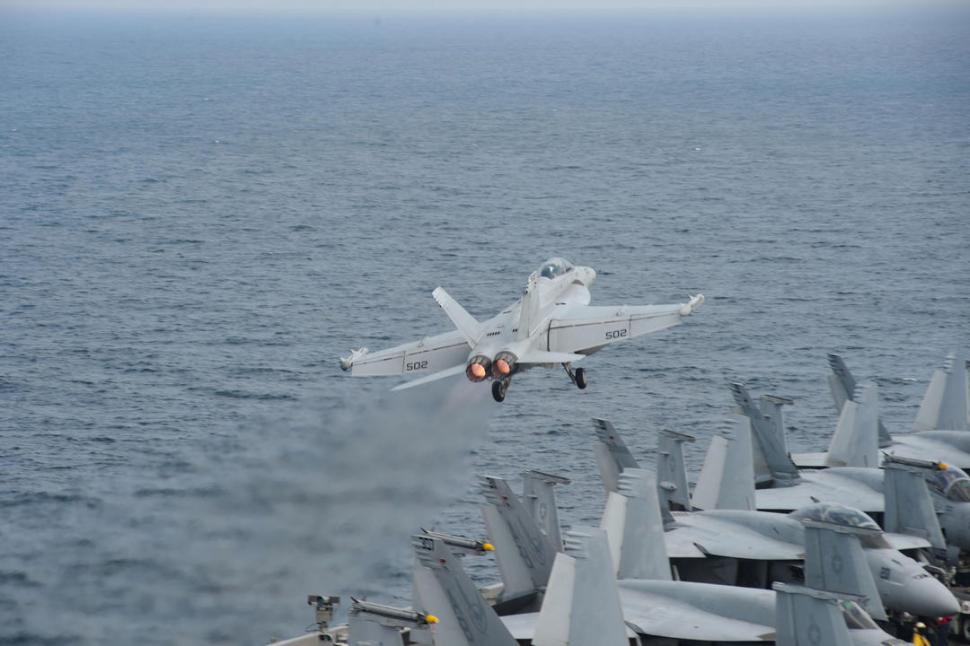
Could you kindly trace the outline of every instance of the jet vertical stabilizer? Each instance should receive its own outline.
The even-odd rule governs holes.
[[[874,537],[881,534],[881,530],[805,520],[805,584],[809,587],[839,594],[857,595],[865,598],[865,602],[861,604],[872,617],[879,620],[887,620],[885,610],[861,543],[862,537]]]
[[[868,383],[858,386],[851,399],[844,403],[826,458],[826,466],[879,467],[878,406],[878,392],[876,384]]]
[[[889,456],[884,466],[885,517],[884,528],[886,532],[905,534],[920,537],[929,541],[935,550],[946,551],[946,545],[938,518],[923,474],[924,470],[895,461]]]
[[[454,555],[441,539],[417,534],[412,540],[416,561],[414,581],[416,598],[421,599],[422,610],[437,618],[434,640],[436,644],[446,644],[450,646],[516,646],[516,642],[502,621],[481,595],[464,570],[458,557]],[[385,644],[381,640],[374,644]]]
[[[968,420],[968,404],[966,355],[962,352],[949,354],[945,366],[935,371],[922,401],[914,423],[914,431],[938,430],[970,430],[970,420]]]
[[[617,490],[619,474],[628,468],[639,468],[638,463],[610,421],[599,418],[593,418],[593,425],[596,433],[597,441],[594,445],[594,450],[602,481],[608,493]]]
[[[432,296],[443,310],[471,347],[475,347],[482,334],[482,328],[479,322],[473,317],[440,286],[432,292]]]
[[[612,573],[610,552],[605,531],[597,528],[578,528],[566,533],[566,552],[557,555],[548,587],[537,622],[532,643],[536,646],[578,646],[583,645],[628,646],[626,626],[623,619],[617,583]]]
[[[666,511],[673,509],[688,511],[692,510],[686,472],[683,448],[684,442],[694,442],[695,438],[690,435],[665,429],[659,432],[658,436],[657,459],[657,482],[661,508]]]
[[[524,582],[523,573],[527,574],[531,584],[531,590],[543,589],[547,584],[555,556],[560,547],[543,532],[532,515],[503,479],[486,476],[481,479],[481,489],[487,503],[485,517],[486,524],[490,538],[495,547],[499,567],[503,582],[514,582],[519,589]]]
[[[821,644],[828,646],[851,646],[853,642],[839,603],[845,596],[820,591],[796,585],[775,582],[772,586],[776,593],[775,646],[817,646]]]
[[[856,389],[856,380],[840,356],[830,352],[827,356],[832,374],[829,375],[828,379],[833,400],[837,414],[841,414],[842,408],[846,401],[850,399]],[[884,448],[892,444],[893,439],[880,418],[878,424],[879,447]]]
[[[704,510],[721,509],[756,510],[755,497],[753,456],[750,425],[750,420],[747,416],[737,415],[733,433],[713,436],[693,494],[693,506]]]
[[[523,490],[522,501],[539,525],[543,532],[558,549],[562,544],[561,532],[554,486],[558,484],[569,484],[569,479],[556,475],[533,470],[522,473],[523,483]]]
[[[601,525],[607,534],[614,567],[611,571],[620,579],[671,580],[671,571],[665,545],[664,526],[661,517],[658,496],[653,474],[642,469],[627,469],[620,477],[618,491],[609,494]]]
[[[730,388],[741,413],[750,419],[753,436],[755,454],[760,454],[761,460],[756,459],[756,463],[763,461],[770,473],[771,478],[781,485],[797,483],[800,479],[797,468],[788,454],[781,412],[781,406],[792,401],[772,396],[762,396],[762,405],[767,407],[769,411],[764,411],[754,404],[747,390],[741,383],[731,383]],[[756,477],[762,474],[756,473]]]

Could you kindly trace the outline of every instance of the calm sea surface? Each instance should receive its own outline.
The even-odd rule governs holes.
[[[475,474],[508,476],[535,467],[570,477],[560,496],[565,524],[596,523],[604,499],[592,464],[590,416],[610,416],[648,463],[658,427],[695,434],[688,459],[698,469],[709,436],[723,427],[732,402],[724,384],[732,379],[798,400],[788,417],[793,449],[823,448],[835,423],[825,381],[825,352],[841,351],[858,375],[878,378],[887,424],[908,431],[926,382],[947,351],[970,342],[970,10],[813,14],[648,13],[610,16],[401,18],[56,15],[0,9],[0,644],[256,644],[296,634],[311,620],[306,593],[352,593],[407,604],[410,532],[420,526],[481,535]],[[517,297],[530,271],[551,254],[598,268],[594,303],[676,302],[703,290],[708,304],[680,328],[600,353],[588,363],[591,387],[579,393],[560,372],[534,371],[515,381],[505,404],[493,404],[485,389],[456,382],[393,398],[386,391],[396,380],[352,380],[340,371],[336,356],[362,344],[374,349],[451,328],[429,295],[440,284],[477,316],[487,316]],[[490,561],[470,561],[476,578],[493,577]]]

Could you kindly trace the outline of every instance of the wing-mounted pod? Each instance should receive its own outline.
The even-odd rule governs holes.
[[[968,402],[966,356],[962,351],[949,354],[943,368],[935,371],[922,401],[914,423],[914,431],[936,430],[970,430],[970,411],[968,411]]]
[[[841,410],[836,429],[831,441],[826,458],[826,466],[879,467],[878,404],[878,387],[872,383],[858,385],[851,399],[846,400]]]
[[[421,535],[440,540],[446,544],[453,552],[459,555],[470,554],[483,554],[494,551],[494,547],[490,542],[481,540],[472,539],[424,529],[422,528]]]
[[[415,598],[420,599],[421,609],[432,615],[436,621],[434,642],[451,646],[516,646],[516,642],[494,610],[485,600],[467,575],[457,556],[453,554],[442,539],[425,535],[413,536],[412,544],[416,559],[414,578]],[[394,643],[374,640],[374,644]]]
[[[676,510],[691,511],[692,509],[687,479],[683,448],[683,444],[696,441],[693,436],[667,429],[663,429],[658,434],[657,459],[657,477],[658,493],[662,510],[668,512],[672,509]]]
[[[664,529],[654,475],[648,471],[637,469],[628,469],[621,475],[618,490],[609,494],[601,525],[607,534],[614,567],[611,571],[620,579],[638,579],[671,580],[671,569],[665,546]]]
[[[917,463],[923,461],[903,460],[887,454],[884,466],[885,518],[884,529],[888,532],[917,536],[928,540],[940,557],[946,554],[946,544],[925,478],[927,472],[936,471],[937,463]]]
[[[607,493],[617,490],[620,474],[627,468],[639,468],[638,463],[611,422],[605,419],[593,418],[592,420],[596,438],[594,445],[594,451],[601,478]]]
[[[503,598],[529,595],[547,586],[555,555],[560,547],[542,531],[532,514],[513,492],[506,481],[496,477],[486,476],[481,478],[480,488],[487,502],[483,507],[483,513],[488,533],[495,550],[500,574],[504,584]]]
[[[612,572],[610,552],[605,531],[597,528],[577,528],[565,534],[566,551],[557,555],[548,587],[537,622],[532,643],[536,646],[557,646],[595,644],[605,646],[628,646],[626,626],[623,619],[618,587]]]
[[[554,487],[561,484],[569,484],[570,480],[564,477],[534,470],[522,473],[523,483],[522,503],[530,512],[542,531],[557,548],[562,545],[562,539]]]
[[[830,352],[827,357],[831,372],[828,378],[829,385],[837,415],[841,415],[844,403],[850,399],[856,391],[856,380],[840,356]],[[879,417],[878,426],[879,448],[885,448],[892,444],[892,437]]]
[[[863,607],[874,619],[887,620],[885,610],[861,543],[861,537],[878,536],[882,530],[848,526],[808,520],[804,520],[806,554],[805,561],[805,585],[811,588],[833,593],[855,595],[864,598]]]
[[[438,618],[431,614],[364,601],[351,597],[352,603],[349,611],[348,626],[348,644],[385,644],[389,646],[404,646],[403,629],[423,629],[438,623]]]
[[[741,383],[731,383],[730,388],[734,399],[742,414],[750,418],[756,457],[756,467],[762,466],[767,469],[767,475],[760,469],[756,468],[756,477],[758,482],[765,481],[765,476],[782,486],[789,486],[800,481],[797,468],[788,453],[781,408],[792,401],[784,398],[767,395],[761,398],[761,403],[767,410],[758,407],[752,400],[746,388]]]
[[[720,509],[756,510],[752,443],[749,418],[739,414],[735,418],[733,431],[713,436],[704,463],[693,494],[693,506],[703,510]]]
[[[817,646],[821,644],[828,646],[851,646],[853,642],[841,606],[847,595],[838,595],[797,585],[776,582],[772,586],[776,593],[775,620],[776,633],[774,642],[778,646]]]

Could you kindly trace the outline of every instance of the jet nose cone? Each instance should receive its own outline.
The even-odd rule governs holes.
[[[906,610],[912,614],[929,617],[938,617],[959,614],[960,606],[958,601],[945,585],[931,576],[912,581],[912,585],[906,586]]]

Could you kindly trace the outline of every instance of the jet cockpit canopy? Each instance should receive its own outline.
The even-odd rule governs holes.
[[[559,257],[555,257],[549,259],[542,264],[539,269],[539,275],[550,280],[564,274],[574,269],[574,265],[564,258]]]
[[[927,477],[927,483],[931,489],[940,495],[945,496],[948,500],[956,502],[970,502],[970,478],[962,469],[947,465],[946,468],[940,468]]]
[[[862,511],[836,503],[816,503],[794,511],[790,514],[793,518],[810,520],[857,528],[881,530],[877,523],[869,516]]]

